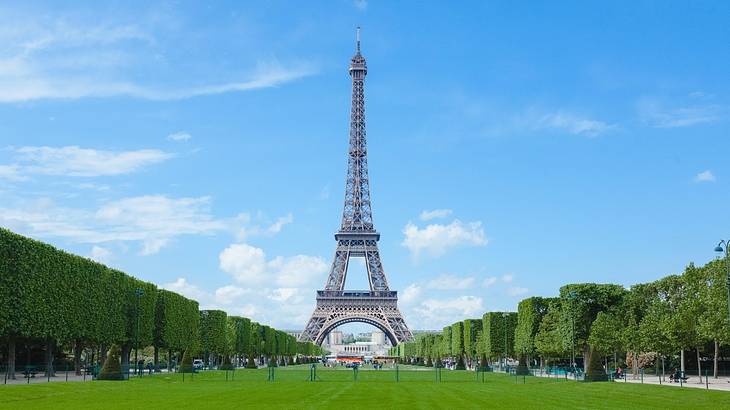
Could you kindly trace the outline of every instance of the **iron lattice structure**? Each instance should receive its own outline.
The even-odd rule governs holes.
[[[368,173],[365,116],[364,82],[367,72],[366,62],[360,51],[359,28],[358,30],[355,55],[351,59],[349,70],[352,80],[352,97],[347,172],[344,207],[340,229],[335,235],[337,246],[325,289],[317,292],[317,302],[315,310],[299,338],[300,341],[310,341],[321,344],[330,331],[342,324],[352,322],[362,322],[370,324],[382,330],[393,345],[414,339],[397,306],[397,292],[389,289],[387,278],[382,265],[378,248],[379,234],[374,228],[370,197],[370,189]],[[350,257],[365,257],[370,291],[346,291],[344,288]]]

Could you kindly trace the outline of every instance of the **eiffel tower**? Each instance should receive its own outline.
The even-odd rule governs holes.
[[[317,291],[316,307],[304,330],[299,337],[299,341],[310,341],[321,344],[329,333],[339,325],[352,322],[364,322],[382,330],[394,346],[400,342],[409,341],[413,338],[397,306],[397,292],[389,289],[387,280],[381,261],[377,244],[380,237],[373,224],[367,162],[364,98],[364,82],[367,71],[366,62],[360,51],[360,32],[358,27],[355,54],[350,61],[349,72],[352,78],[352,95],[348,160],[344,208],[340,230],[335,235],[337,246],[333,262],[324,289]],[[344,288],[350,257],[365,257],[370,290],[350,291]]]

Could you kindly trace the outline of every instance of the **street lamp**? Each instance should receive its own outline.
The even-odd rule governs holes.
[[[503,327],[505,339],[504,352],[504,370],[506,371],[508,343],[507,340],[508,340],[507,333],[508,332],[507,327],[507,318],[509,317],[509,313],[503,311],[502,316],[504,320],[503,323]]]
[[[717,252],[721,255],[725,252],[725,261],[727,272],[728,296],[728,318],[730,321],[730,239],[726,240],[721,240],[715,248],[715,252]]]
[[[574,305],[573,303],[577,295],[575,291],[570,291],[568,295],[571,301],[570,313],[571,319],[571,363],[570,367],[573,372],[575,372],[575,326],[574,309]]]
[[[139,369],[138,364],[138,359],[139,337],[140,315],[140,303],[141,297],[144,293],[143,288],[138,288],[134,291],[137,299],[136,314],[136,321],[135,344],[135,360],[134,364],[135,368],[135,374],[138,374]]]

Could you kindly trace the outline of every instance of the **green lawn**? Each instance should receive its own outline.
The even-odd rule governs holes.
[[[308,382],[309,370],[302,365],[275,369],[275,382],[267,381],[268,370],[239,370],[226,381],[226,372],[211,371],[196,374],[192,381],[188,373],[183,383],[181,375],[159,375],[122,382],[59,382],[31,385],[0,386],[0,408],[105,408],[148,409],[169,408],[378,408],[449,408],[453,409],[494,407],[505,408],[570,408],[593,409],[601,408],[620,409],[630,408],[691,409],[706,408],[711,409],[730,408],[730,393],[697,389],[618,383],[588,383],[529,377],[524,380],[500,374],[487,373],[484,382],[476,381],[474,372],[443,370],[441,382],[436,383],[434,370],[418,371],[401,368],[398,383],[392,370],[359,370],[356,383],[351,369],[317,369],[318,382]]]

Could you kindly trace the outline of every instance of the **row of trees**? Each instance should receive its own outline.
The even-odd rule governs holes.
[[[443,361],[454,362],[456,370],[479,365],[486,366],[512,355],[514,348],[514,331],[517,320],[517,314],[513,312],[486,312],[481,319],[467,319],[444,327],[441,333],[425,333],[417,334],[414,341],[400,344],[390,349],[390,355],[398,357],[408,362],[430,366],[435,365],[441,365]]]
[[[254,322],[247,318],[235,316],[227,316],[226,312],[218,310],[202,310],[200,314],[200,349],[206,364],[226,367],[246,365],[250,367],[256,367],[256,360],[262,357],[266,357],[271,365],[294,363],[296,357],[308,357],[321,356],[323,352],[320,346],[307,342],[298,342],[295,337],[283,331]]]
[[[25,345],[44,344],[48,371],[52,372],[53,353],[59,350],[72,351],[77,371],[80,371],[82,351],[87,348],[99,351],[102,362],[110,345],[120,346],[122,365],[128,365],[131,351],[136,347],[155,346],[155,364],[159,362],[159,351],[163,349],[168,351],[168,365],[170,356],[187,350],[191,352],[212,352],[219,356],[266,354],[291,357],[295,354],[320,354],[319,348],[311,344],[297,345],[293,337],[245,318],[229,317],[222,311],[199,311],[198,303],[173,292],[157,288],[154,284],[142,281],[88,259],[61,251],[49,245],[0,228],[0,346],[7,346],[7,363],[9,376],[14,378],[16,347],[19,343]]]
[[[728,289],[726,265],[729,261],[717,259],[701,267],[690,264],[680,275],[671,275],[650,283],[633,285],[629,289],[613,284],[571,284],[561,287],[558,297],[532,297],[522,300],[518,306],[518,312],[487,312],[482,319],[468,319],[444,328],[440,334],[420,334],[415,341],[398,345],[390,353],[415,362],[427,363],[444,357],[472,364],[479,357],[485,364],[506,356],[533,363],[560,362],[572,365],[582,360],[584,369],[588,370],[590,362],[604,362],[608,367],[611,357],[614,363],[625,361],[637,373],[639,368],[652,366],[661,367],[667,358],[677,359],[682,371],[686,366],[685,352],[692,351],[696,353],[698,371],[702,371],[702,360],[713,359],[712,373],[718,377],[718,360],[722,356],[721,348],[730,342],[730,327],[728,321]]]

